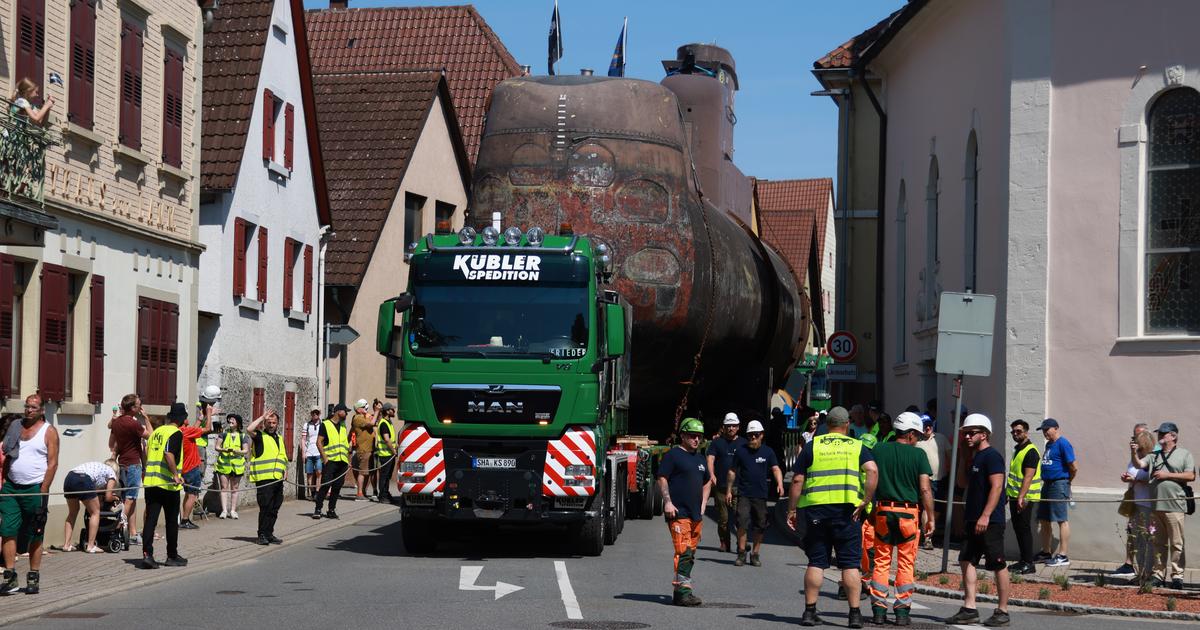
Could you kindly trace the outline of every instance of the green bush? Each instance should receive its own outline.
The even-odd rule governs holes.
[[[941,585],[948,585],[950,581],[949,576],[945,574],[941,574],[938,579],[938,583]]]
[[[929,575],[928,573],[923,571],[918,570],[914,572],[914,576],[917,581],[923,581],[928,579]]]
[[[1023,575],[1015,573],[1011,575],[1011,583],[1016,584],[1020,584],[1025,582]]]
[[[1141,594],[1149,594],[1153,592],[1153,585],[1150,579],[1142,582],[1139,586],[1138,591]]]
[[[1104,573],[1097,573],[1095,576],[1095,586],[1100,587],[1106,587],[1106,577]]]
[[[980,594],[989,594],[991,591],[991,582],[980,580],[977,585],[977,589]]]
[[[1176,598],[1173,596],[1167,598],[1165,603],[1165,607],[1167,611],[1172,611],[1172,612],[1176,610],[1177,602]]]
[[[1050,599],[1051,592],[1049,588],[1045,587],[1041,587],[1038,592],[1038,600],[1046,600]]]
[[[1054,583],[1060,587],[1064,591],[1070,590],[1072,584],[1066,574],[1058,574],[1054,576]]]

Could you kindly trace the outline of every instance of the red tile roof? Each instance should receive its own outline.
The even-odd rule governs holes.
[[[336,236],[330,241],[327,252],[326,281],[328,285],[358,286],[365,272],[436,96],[440,96],[458,158],[464,186],[468,183],[468,164],[454,117],[453,104],[445,81],[440,72],[362,72],[315,75],[316,104],[333,217],[337,227]]]
[[[784,256],[801,282],[806,282],[814,234],[817,242],[817,260],[822,260],[825,254],[827,219],[829,207],[833,194],[833,183],[831,178],[793,180],[754,180],[754,191],[761,237]]]
[[[902,8],[896,11],[883,20],[847,41],[813,63],[814,68],[822,69],[849,68],[858,60],[862,52],[877,41],[896,17],[906,9]]]
[[[315,73],[374,71],[444,70],[470,161],[474,163],[483,129],[484,113],[493,88],[500,80],[521,75],[520,66],[473,6],[447,6],[443,7],[404,7],[318,10],[306,13],[312,48],[312,62]]]

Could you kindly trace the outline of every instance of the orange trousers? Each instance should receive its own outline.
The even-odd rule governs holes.
[[[873,570],[875,531],[873,520],[873,515],[868,514],[863,517],[861,548],[862,546],[861,565],[861,577],[864,593],[868,588],[868,582],[872,576]]]
[[[897,560],[894,610],[910,609],[914,588],[914,567],[920,538],[919,507],[902,507],[895,505],[877,505],[872,518],[874,526],[874,566],[868,586],[873,608],[888,608],[889,577],[893,554]]]
[[[702,519],[694,519],[678,518],[667,522],[674,549],[674,564],[675,572],[673,581],[674,591],[682,593],[691,592],[692,586],[691,574],[694,564],[696,550],[700,540],[703,523]]]

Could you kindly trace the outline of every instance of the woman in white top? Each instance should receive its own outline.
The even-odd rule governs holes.
[[[23,114],[31,122],[37,125],[44,124],[55,102],[54,96],[48,96],[45,100],[43,106],[39,108],[34,106],[31,101],[37,98],[39,91],[38,86],[28,78],[23,78],[17,82],[16,89],[10,101],[9,115]]]
[[[1127,528],[1126,567],[1117,570],[1119,574],[1131,568],[1139,583],[1152,577],[1153,562],[1152,541],[1150,530],[1153,508],[1148,472],[1150,457],[1156,444],[1153,433],[1149,431],[1141,431],[1130,443],[1130,457],[1126,471],[1121,477],[1122,481],[1132,484],[1135,511],[1129,518]]]
[[[75,522],[81,503],[87,508],[87,544],[85,549],[86,553],[98,553],[102,550],[94,544],[99,523],[99,512],[100,502],[97,491],[103,489],[105,503],[113,503],[116,499],[113,493],[117,483],[118,470],[115,460],[110,459],[104,462],[88,462],[78,466],[68,473],[64,481],[63,489],[66,494],[68,510],[64,525],[64,551],[73,551],[77,547],[71,542]]]

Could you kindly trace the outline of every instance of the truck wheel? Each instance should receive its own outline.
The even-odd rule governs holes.
[[[624,482],[620,487],[620,497],[617,502],[619,510],[618,525],[618,534],[623,532],[627,516],[628,502],[628,486]]]
[[[411,555],[424,555],[429,554],[436,550],[437,543],[427,522],[410,518],[402,521],[402,541],[407,552]]]
[[[619,534],[619,524],[618,520],[619,512],[619,501],[614,501],[615,495],[619,496],[619,488],[609,484],[605,491],[605,503],[607,507],[612,500],[612,507],[606,509],[606,520],[604,542],[607,546],[614,544]]]
[[[655,496],[658,492],[652,483],[648,483],[643,485],[641,490],[636,497],[637,501],[637,514],[638,518],[646,520],[652,519],[654,515],[654,510]]]
[[[575,540],[576,549],[581,556],[601,556],[605,544],[607,512],[607,503],[600,502],[600,513],[593,517],[587,519],[583,523],[572,528]]]
[[[652,512],[653,516],[662,516],[665,505],[662,496],[657,492],[652,492],[652,506],[653,504]]]

